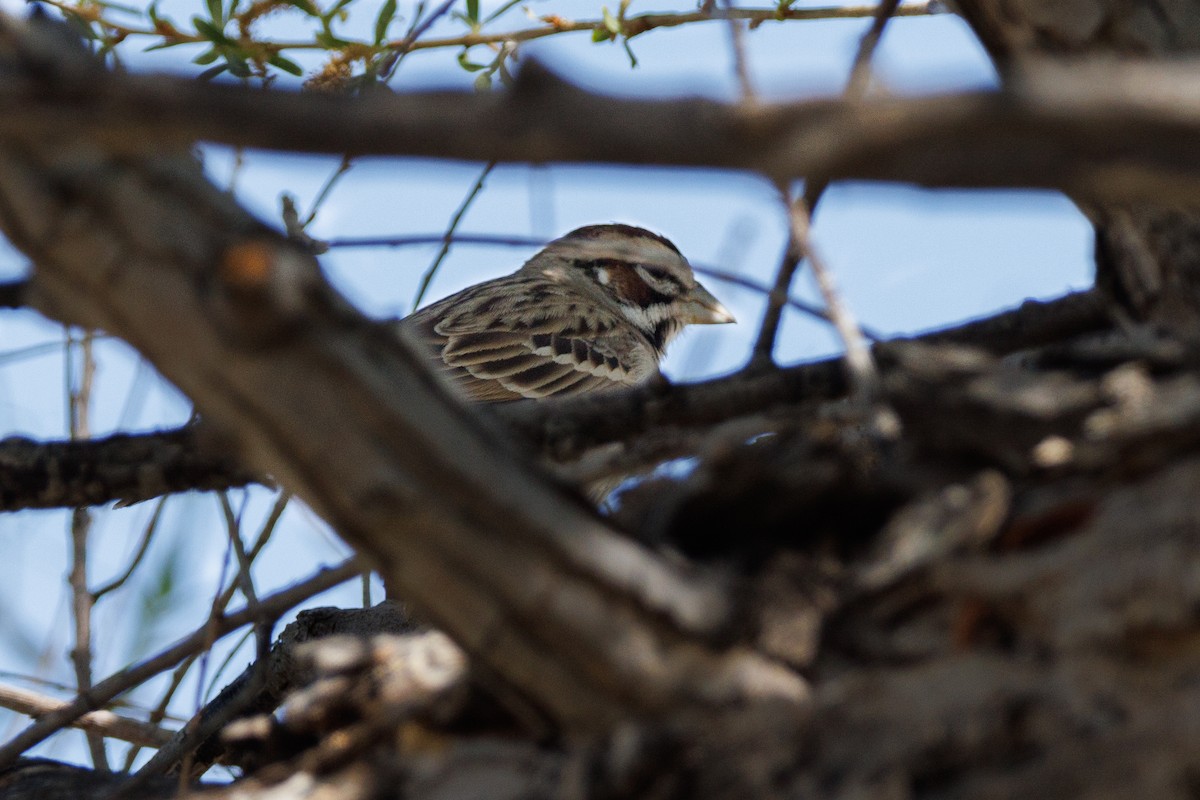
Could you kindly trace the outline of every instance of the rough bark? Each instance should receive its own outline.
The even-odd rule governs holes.
[[[324,281],[314,257],[257,221],[209,183],[191,156],[178,151],[149,156],[112,156],[66,139],[9,140],[0,150],[0,227],[36,264],[31,290],[37,306],[52,317],[109,331],[127,340],[193,399],[206,420],[224,429],[243,463],[278,479],[324,516],[346,540],[374,560],[387,581],[490,671],[511,702],[568,733],[605,731],[620,721],[705,708],[712,712],[760,702],[799,704],[807,694],[803,680],[728,637],[736,602],[718,575],[682,568],[619,536],[584,505],[555,486],[478,416],[467,410],[389,327],[364,319]],[[6,21],[2,36],[14,58],[8,69],[55,80],[98,68],[81,54],[48,64],[45,55],[63,47],[34,24]],[[32,725],[4,751],[8,755],[37,741],[42,729]]]
[[[1007,80],[1019,82],[1042,59],[1051,56],[1060,58],[1159,59],[1164,64],[1200,55],[1200,4],[1193,2],[1158,2],[1154,0],[1132,3],[1091,0],[1087,2],[1046,4],[981,0],[967,0],[959,6]],[[1097,286],[1109,296],[1111,304],[1120,317],[1151,323],[1191,342],[1200,341],[1200,204],[1190,201],[1175,202],[1165,193],[1135,205],[1102,203],[1086,195],[1075,195],[1096,225]],[[1160,91],[1154,85],[1144,84],[1146,93]],[[1075,85],[1074,90],[1086,92],[1086,87]]]
[[[675,415],[695,424],[697,470],[685,480],[654,482],[630,494],[620,516],[639,546],[556,490],[493,425],[458,406],[400,342],[356,314],[321,281],[311,257],[266,230],[209,187],[185,155],[120,155],[15,137],[0,143],[0,225],[36,262],[32,297],[49,313],[123,335],[180,386],[239,445],[241,459],[305,497],[463,648],[473,668],[469,685],[492,702],[490,714],[415,680],[424,644],[339,639],[313,658],[291,714],[241,722],[230,734],[254,774],[213,794],[235,797],[897,797],[1195,797],[1200,771],[1200,680],[1197,486],[1200,479],[1200,373],[1183,329],[1094,332],[1069,326],[1011,352],[983,333],[977,347],[902,342],[880,347],[880,408],[845,402],[834,377],[814,391],[810,381],[833,367],[742,376],[724,386],[648,390],[616,397],[609,408],[658,430]],[[1146,24],[1171,19],[1199,34],[1190,4],[1079,2],[1067,14],[1037,3],[962,3],[963,11],[999,60],[1026,49],[1058,54],[1145,39]],[[541,446],[578,451],[621,434],[591,434],[601,413],[581,399],[560,427],[546,407],[514,412],[508,422]],[[1075,184],[1133,195],[1082,159]],[[756,410],[731,427],[712,426],[745,399]],[[918,171],[940,152],[927,146],[916,167],[898,152],[895,171]],[[1187,299],[1159,324],[1195,314]],[[1177,197],[1196,190],[1189,176],[1176,176]],[[986,172],[948,159],[938,170]],[[1156,269],[1188,268],[1166,257],[1159,249]],[[95,786],[123,779],[92,775]]]

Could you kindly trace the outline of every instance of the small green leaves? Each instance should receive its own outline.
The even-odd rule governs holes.
[[[203,18],[196,16],[191,19],[199,35],[215,44],[232,44],[232,41],[224,34],[222,30]]]
[[[394,18],[397,10],[397,0],[386,0],[376,20],[374,30],[374,42],[377,46],[382,44],[385,41],[388,27]]]
[[[466,19],[473,25],[477,25],[479,22],[480,7],[479,0],[466,0]]]
[[[601,8],[602,18],[602,27],[594,28],[592,34],[592,42],[600,42],[618,39],[622,28],[621,21],[610,12],[606,5]]]
[[[296,63],[276,52],[268,59],[268,63],[287,73],[297,76],[303,76],[303,69]]]
[[[212,63],[219,58],[219,54],[215,48],[214,49],[210,49],[193,58],[192,63],[199,65],[207,65]]]
[[[316,17],[321,17],[319,10],[311,0],[279,0],[285,4],[297,8],[309,16]]]
[[[632,68],[637,68],[638,62],[629,43],[629,35],[624,33],[626,12],[632,0],[620,0],[618,13],[615,17],[606,6],[601,8],[602,24],[593,29],[591,38],[594,43],[620,40],[624,50],[629,59]]]

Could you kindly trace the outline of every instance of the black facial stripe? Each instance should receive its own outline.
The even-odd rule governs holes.
[[[655,327],[653,331],[648,337],[655,349],[661,353],[665,348],[668,341],[678,330],[678,323],[673,319],[666,319],[659,322]]]

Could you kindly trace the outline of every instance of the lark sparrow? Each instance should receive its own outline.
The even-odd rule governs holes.
[[[512,274],[470,287],[402,319],[401,326],[428,344],[434,363],[473,400],[493,402],[600,391],[641,384],[658,373],[658,365],[669,342],[688,324],[734,323],[734,317],[696,280],[688,262],[668,239],[641,228],[618,224],[584,226],[552,242]]]

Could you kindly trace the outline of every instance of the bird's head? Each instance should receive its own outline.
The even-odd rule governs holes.
[[[620,224],[603,224],[579,228],[550,243],[525,269],[535,269],[562,280],[569,280],[582,286],[601,301],[610,304],[644,335],[659,353],[688,324],[715,324],[736,322],[733,315],[697,280],[690,265],[674,244],[664,237],[642,228]]]

